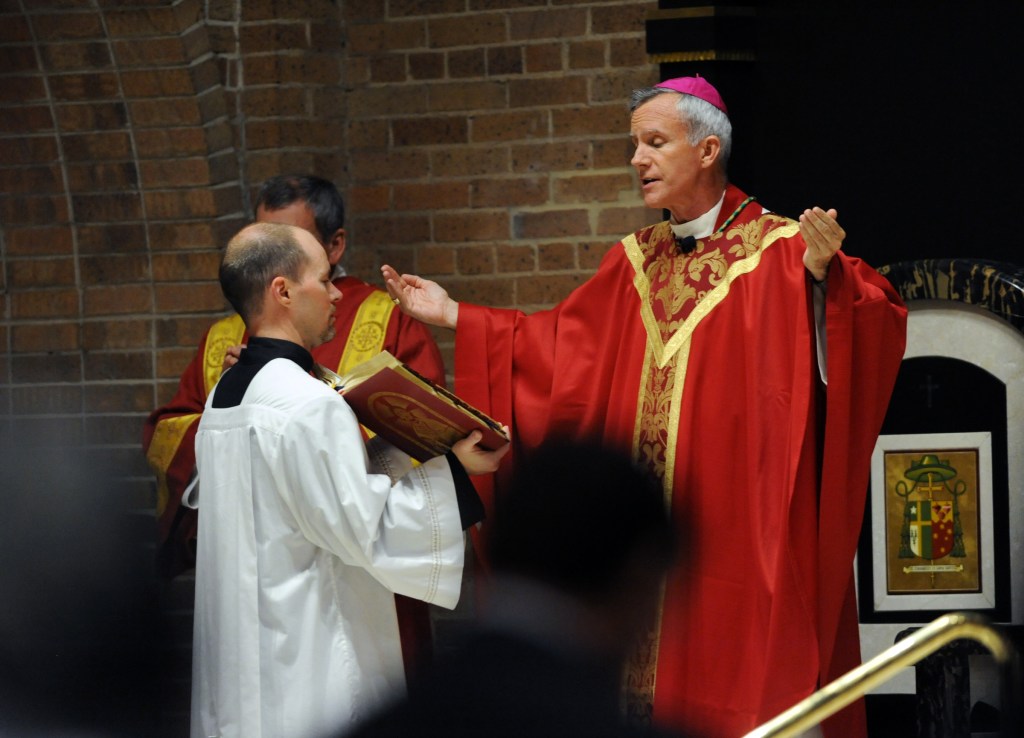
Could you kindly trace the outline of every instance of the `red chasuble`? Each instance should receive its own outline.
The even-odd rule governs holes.
[[[197,511],[180,506],[181,498],[195,467],[194,437],[208,394],[220,374],[226,348],[246,341],[244,326],[236,314],[220,321],[204,335],[197,353],[181,376],[178,391],[169,403],[153,411],[147,419],[143,431],[143,449],[158,478],[158,542],[160,554],[159,566],[164,576],[173,576],[195,565]],[[420,373],[443,386],[445,382],[445,369],[440,353],[427,327],[397,310],[383,291],[353,277],[343,277],[333,281],[343,295],[335,307],[335,338],[311,351],[315,361],[340,372],[384,348]],[[404,653],[407,658],[415,652],[429,650],[431,634],[428,612],[424,603],[400,596],[396,598]],[[216,346],[206,344],[211,340],[218,342]]]
[[[456,336],[456,393],[510,426],[515,439],[511,459],[482,491],[490,508],[514,464],[527,462],[531,451],[548,437],[597,438],[626,449],[661,477],[667,501],[686,542],[685,559],[667,584],[659,628],[637,652],[626,678],[630,712],[640,718],[683,727],[705,737],[737,738],[860,662],[851,566],[863,513],[870,457],[904,349],[906,310],[889,284],[860,260],[837,254],[826,284],[827,388],[822,384],[817,364],[811,285],[802,262],[805,247],[797,224],[750,203],[721,231],[699,242],[693,254],[678,255],[668,223],[653,225],[623,240],[606,255],[596,275],[553,309],[531,315],[462,304]],[[858,704],[825,724],[828,736],[865,734],[863,708]],[[730,185],[719,218],[719,229],[747,198]]]

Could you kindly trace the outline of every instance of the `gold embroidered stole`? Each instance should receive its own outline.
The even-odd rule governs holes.
[[[377,354],[382,350],[386,334],[386,328],[395,305],[388,293],[374,289],[360,304],[336,371],[338,375],[343,375],[353,367]],[[365,426],[361,426],[367,437],[371,438],[376,434]]]
[[[241,317],[237,313],[213,323],[208,334],[203,359],[203,365],[205,394],[207,398],[223,372],[224,361],[228,348],[241,344],[245,331],[245,326]]]
[[[338,374],[343,375],[353,367],[379,353],[383,348],[387,326],[395,304],[386,292],[375,290],[359,305],[357,313],[336,370]]]
[[[189,427],[200,417],[200,413],[189,413],[160,420],[156,426],[146,456],[157,477],[157,516],[162,515],[168,503],[170,494],[167,479],[167,472]],[[224,359],[227,349],[242,342],[245,326],[240,316],[235,314],[215,322],[209,330],[202,359],[202,369],[205,400],[222,373]]]
[[[647,337],[643,367],[638,395],[632,446],[632,457],[662,479],[666,507],[671,511],[681,408],[693,331],[726,297],[734,280],[756,269],[765,250],[778,239],[794,236],[800,228],[795,222],[767,212],[756,219],[737,224],[698,242],[694,251],[686,255],[677,254],[673,235],[667,220],[623,239],[626,254],[634,269],[634,286],[640,298],[641,318]],[[654,629],[645,635],[627,663],[625,678],[627,716],[634,722],[649,723],[653,709],[662,612]]]

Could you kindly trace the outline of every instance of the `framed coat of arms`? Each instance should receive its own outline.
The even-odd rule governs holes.
[[[992,505],[992,438],[988,432],[969,433],[893,435],[879,436],[872,459],[872,581],[874,612],[973,609],[989,610],[996,606]]]
[[[973,611],[997,623],[1024,624],[1024,405],[1024,268],[977,259],[947,258],[902,262],[879,267],[906,302],[909,312],[906,350],[872,460],[868,494],[855,565],[862,659],[866,661],[892,646],[906,626],[921,626],[941,615],[955,610]],[[880,693],[911,694],[917,690],[914,669],[908,669],[876,690]],[[980,683],[972,678],[972,699],[981,699]]]

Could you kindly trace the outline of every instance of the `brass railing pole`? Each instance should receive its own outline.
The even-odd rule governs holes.
[[[882,653],[823,687],[802,701],[747,734],[742,738],[791,738],[818,724],[890,678],[902,669],[913,665],[950,642],[959,639],[969,639],[979,642],[988,649],[999,664],[1006,665],[1012,662],[1014,653],[1008,639],[986,620],[972,613],[951,613],[942,616],[903,639]],[[1008,706],[1003,705],[1004,713]]]

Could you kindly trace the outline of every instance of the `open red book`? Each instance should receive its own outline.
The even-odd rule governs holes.
[[[452,445],[475,429],[484,433],[480,446],[493,451],[509,441],[500,424],[445,389],[418,374],[385,350],[355,367],[342,377],[322,366],[318,368],[325,381],[337,390],[352,408],[361,424],[420,462],[448,452]]]

